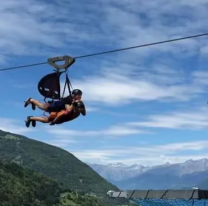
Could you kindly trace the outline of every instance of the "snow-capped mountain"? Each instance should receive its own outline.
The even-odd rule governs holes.
[[[208,170],[208,159],[203,159],[199,160],[189,160],[181,164],[179,164],[180,175],[189,174],[196,172],[200,172]]]
[[[176,175],[176,176],[180,176],[188,174],[190,174],[198,172],[202,172],[208,170],[208,159],[201,159],[199,160],[188,160],[183,163],[177,163],[173,164],[167,163],[165,164],[152,167],[150,171],[149,171],[150,173],[159,174],[166,174],[170,173]]]
[[[115,181],[111,183],[115,184],[119,188],[124,190],[129,189],[182,189],[186,189],[194,187],[197,187],[201,189],[208,189],[208,177],[207,173],[208,169],[208,159],[202,159],[200,160],[189,160],[183,163],[173,164],[167,164],[159,166],[154,167],[140,174],[125,180]]]
[[[187,160],[186,162],[182,163],[172,164],[168,163],[151,167],[147,167],[139,164],[135,164],[130,166],[120,163],[109,164],[105,165],[99,164],[87,164],[94,170],[103,177],[113,183],[131,178],[136,177],[147,172],[150,174],[154,175],[171,174],[179,177],[197,172],[202,172],[207,170],[208,172],[208,159],[202,159],[200,160]]]
[[[89,166],[99,174],[106,179],[110,181],[118,181],[127,179],[133,177],[142,173],[148,170],[151,167],[146,167],[142,165],[135,164],[130,166],[121,163],[109,164],[105,165],[99,164],[90,164],[88,163]]]

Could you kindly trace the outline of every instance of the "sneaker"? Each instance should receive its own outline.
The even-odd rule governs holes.
[[[25,102],[24,107],[27,107],[30,103],[32,105],[32,109],[35,110],[36,108],[36,106],[32,103],[30,101],[31,98],[28,98]]]
[[[26,122],[25,120],[26,126],[27,127],[29,127],[31,122],[30,117],[31,117],[33,116],[28,116]]]
[[[32,109],[35,110],[36,108],[36,107],[32,102]]]
[[[36,125],[36,121],[32,121],[32,126],[35,127]]]
[[[25,102],[24,107],[27,107],[30,103],[30,99],[32,98],[28,98]]]

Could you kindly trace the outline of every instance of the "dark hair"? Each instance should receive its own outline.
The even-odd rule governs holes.
[[[82,91],[78,89],[74,89],[72,92],[72,95],[82,95]]]

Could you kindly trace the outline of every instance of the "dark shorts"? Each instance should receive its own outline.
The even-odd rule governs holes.
[[[53,102],[48,104],[47,108],[47,112],[59,112],[61,110],[65,109],[65,104],[61,101],[55,101]]]

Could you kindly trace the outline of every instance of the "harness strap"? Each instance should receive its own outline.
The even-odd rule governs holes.
[[[64,97],[65,92],[66,88],[67,85],[68,89],[70,96],[72,96],[72,93],[70,88],[71,86],[72,90],[73,90],[71,83],[68,77],[68,71],[66,71],[65,75],[66,73],[66,78],[64,88],[62,95],[62,100]]]

